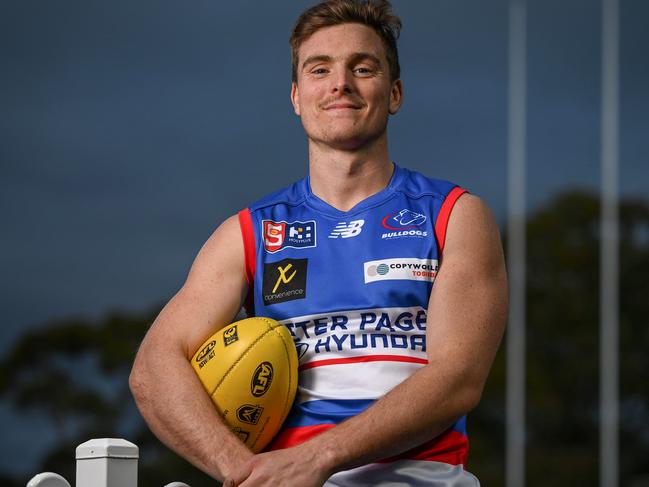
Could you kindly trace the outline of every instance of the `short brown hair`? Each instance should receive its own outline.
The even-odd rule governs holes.
[[[393,12],[389,0],[326,0],[306,10],[299,16],[289,41],[292,53],[292,81],[297,82],[298,60],[298,50],[302,43],[309,37],[321,28],[347,23],[358,23],[366,25],[376,31],[382,40],[384,46],[389,67],[391,82],[400,78],[400,70],[396,40],[399,36],[401,25],[400,19]]]

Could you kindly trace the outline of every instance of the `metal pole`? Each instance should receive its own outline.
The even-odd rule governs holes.
[[[619,0],[603,0],[602,21],[602,73],[601,174],[602,179],[601,198],[600,297],[600,487],[618,487],[618,399],[619,391],[618,378],[619,358],[618,353],[619,331],[619,252],[618,181],[619,149],[618,131],[619,63]]]
[[[508,253],[507,258],[510,289],[510,306],[507,336],[506,429],[506,487],[523,487],[525,483],[525,377],[526,373],[525,360],[526,270],[526,116],[526,0],[510,0],[509,9],[509,92],[508,115]]]

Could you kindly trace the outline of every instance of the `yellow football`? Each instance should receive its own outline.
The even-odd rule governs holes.
[[[273,319],[261,317],[254,317],[235,322],[220,330],[204,342],[192,359],[192,365],[205,389],[211,398],[225,423],[231,427],[233,432],[254,452],[259,452],[269,443],[279,430],[291,409],[297,389],[298,361],[295,345],[286,327]]]

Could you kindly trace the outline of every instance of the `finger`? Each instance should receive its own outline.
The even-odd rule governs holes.
[[[250,478],[246,478],[242,483],[237,486],[240,487],[258,487],[261,485],[258,481],[252,480]]]
[[[236,487],[243,483],[249,476],[251,472],[250,468],[245,470],[241,470],[237,472],[233,472],[229,477],[225,479],[223,483],[223,487]]]

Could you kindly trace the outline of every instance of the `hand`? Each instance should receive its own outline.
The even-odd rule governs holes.
[[[317,455],[301,445],[296,447],[259,454],[243,464],[237,469],[233,470],[223,483],[223,487],[261,487],[265,486],[272,487],[282,486],[321,487],[331,474]]]

